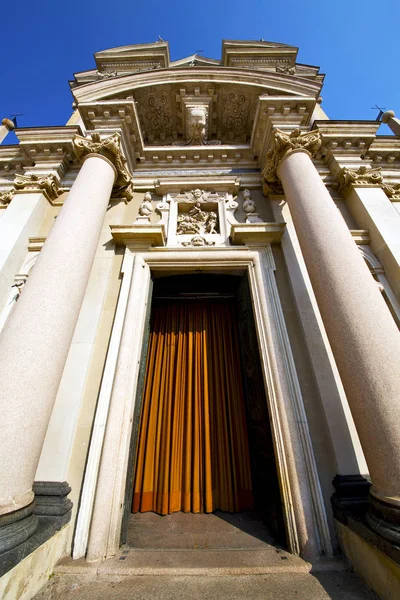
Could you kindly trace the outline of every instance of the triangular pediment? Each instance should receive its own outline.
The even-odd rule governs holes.
[[[160,42],[162,41],[148,44],[140,44],[118,47],[98,52],[94,54],[95,61],[99,72],[122,72],[126,73],[141,70],[150,70],[156,68],[168,68],[170,63],[169,52],[169,46],[168,42]]]
[[[219,66],[221,63],[221,61],[205,57],[195,54],[172,62],[170,64],[171,68],[175,67],[198,66]]]

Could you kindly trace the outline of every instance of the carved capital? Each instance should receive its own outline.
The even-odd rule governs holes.
[[[350,169],[345,167],[341,170],[339,178],[339,190],[346,191],[353,187],[365,187],[382,186],[383,178],[380,168],[370,169],[363,165],[357,170]]]
[[[278,180],[277,169],[282,159],[287,155],[295,151],[302,151],[307,153],[312,159],[321,146],[321,136],[319,131],[303,132],[299,129],[293,130],[290,134],[275,128],[272,133],[272,145],[267,154],[267,160],[263,175],[268,185],[275,184]]]
[[[76,135],[73,140],[74,151],[78,159],[83,160],[88,154],[98,154],[108,159],[114,166],[117,172],[117,177],[115,183],[113,195],[119,197],[124,197],[128,200],[132,199],[133,191],[133,185],[130,174],[126,166],[126,160],[122,155],[120,147],[121,135],[117,132],[107,138],[101,139],[99,133],[94,132],[90,138]]]
[[[52,204],[61,195],[62,191],[59,186],[59,182],[54,174],[44,175],[38,175],[34,173],[29,175],[17,175],[14,181],[14,186],[16,190],[23,190],[29,192],[34,192],[41,191]]]
[[[384,184],[383,183],[382,188],[388,197],[391,201],[400,201],[400,185],[399,183],[397,184],[390,184],[392,185]]]
[[[0,206],[7,206],[11,201],[15,193],[15,189],[13,187],[12,189],[5,192],[0,193]]]

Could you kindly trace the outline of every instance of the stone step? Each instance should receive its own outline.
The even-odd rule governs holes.
[[[257,575],[277,573],[303,573],[327,571],[343,571],[348,567],[343,560],[324,559],[312,564],[283,550],[271,546],[267,546],[262,549],[196,550],[140,550],[123,547],[119,555],[100,563],[88,563],[83,559],[75,561],[69,558],[61,561],[56,568],[55,573],[64,574],[110,575],[124,577],[169,575],[170,576],[198,576]]]

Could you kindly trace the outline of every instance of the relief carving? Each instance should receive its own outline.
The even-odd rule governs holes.
[[[15,191],[16,190],[12,189],[5,192],[0,193],[0,206],[7,206],[11,201],[14,195]]]
[[[172,106],[171,105],[171,92],[169,86],[154,86],[146,90],[137,94],[139,116],[141,124],[143,136],[146,142],[163,141],[173,136],[174,123]]]
[[[55,201],[62,192],[59,188],[59,182],[54,174],[44,175],[31,174],[29,175],[20,174],[22,175],[17,175],[14,181],[14,186],[16,190],[21,190],[23,189],[35,191],[40,191],[44,192],[50,201]]]
[[[203,210],[200,202],[196,202],[196,204],[186,213],[179,214],[177,220],[177,235],[198,234],[215,234],[219,233],[218,226],[218,215],[213,211],[207,210]]]
[[[223,122],[223,128],[238,133],[246,132],[248,115],[249,113],[250,103],[247,97],[243,93],[235,92],[230,92],[225,96],[224,101],[223,114],[222,118]]]
[[[222,143],[218,140],[208,140],[209,118],[209,111],[208,106],[200,104],[196,106],[186,106],[185,112],[186,122],[186,142],[175,142],[172,144],[178,146],[201,145],[219,145]]]
[[[295,67],[288,65],[276,65],[275,69],[276,73],[283,74],[295,75],[295,71],[296,71]]]
[[[383,184],[382,187],[384,191],[391,201],[400,201],[400,184],[398,183],[396,184]]]
[[[363,165],[357,170],[344,168],[341,171],[339,178],[339,189],[342,190],[351,187],[352,185],[359,186],[381,185],[383,181],[383,177],[380,168],[370,169]]]
[[[273,184],[279,181],[276,170],[279,164],[286,154],[297,150],[301,150],[307,153],[310,157],[314,157],[322,143],[321,136],[319,131],[303,132],[297,128],[290,133],[286,133],[276,128],[272,133],[272,142],[271,147],[268,151],[266,165],[263,172],[264,177],[268,185]]]
[[[215,241],[207,241],[203,236],[199,235],[196,235],[192,237],[190,241],[186,242],[182,242],[182,245],[186,247],[188,246],[201,247],[207,246],[211,246],[215,245]]]
[[[120,147],[121,141],[121,135],[117,132],[110,136],[102,139],[98,132],[94,132],[90,137],[83,137],[76,134],[73,140],[74,150],[78,160],[82,160],[89,154],[98,154],[105,157],[113,164],[117,171],[117,178],[114,187],[113,196],[118,197],[123,197],[127,200],[131,199],[133,195],[133,185],[130,174],[126,166],[126,160],[122,154]]]

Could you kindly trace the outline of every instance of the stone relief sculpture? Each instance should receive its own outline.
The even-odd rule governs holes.
[[[215,242],[206,240],[206,238],[200,235],[196,235],[191,238],[191,240],[186,242],[182,242],[182,245],[186,247],[188,246],[201,247],[207,246],[211,246],[215,245]]]
[[[172,144],[178,146],[203,145],[220,145],[222,141],[216,140],[208,140],[208,130],[209,110],[208,106],[199,104],[194,106],[187,106],[185,111],[186,123],[186,141],[184,142],[179,141]]]
[[[213,234],[218,234],[218,218],[216,213],[212,211],[203,210],[200,202],[196,202],[192,209],[185,213],[178,214],[177,223],[177,234],[179,235],[208,233]]]

